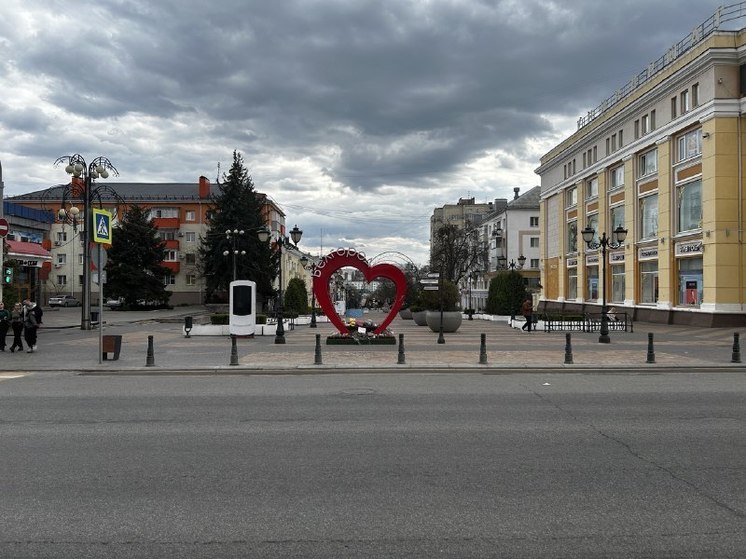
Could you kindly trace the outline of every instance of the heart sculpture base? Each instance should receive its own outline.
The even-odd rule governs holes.
[[[384,321],[373,330],[371,339],[377,338],[386,331],[387,327],[395,317],[402,305],[406,295],[407,282],[404,273],[396,266],[384,263],[373,266],[369,265],[364,255],[351,249],[339,249],[322,258],[314,268],[313,275],[313,287],[317,302],[331,322],[338,330],[342,338],[349,338],[353,339],[357,336],[350,336],[348,328],[344,321],[337,313],[330,295],[330,284],[333,274],[344,267],[353,267],[361,271],[367,283],[377,278],[383,278],[391,280],[394,284],[396,289],[396,294],[390,310]],[[394,336],[383,336],[387,338]]]
[[[396,345],[397,343],[395,336],[362,336],[358,337],[346,336],[328,336],[326,342],[327,345],[344,345],[355,346],[378,345]]]

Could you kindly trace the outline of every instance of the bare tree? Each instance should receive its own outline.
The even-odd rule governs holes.
[[[443,278],[451,281],[457,285],[470,271],[486,269],[487,250],[485,244],[480,237],[478,228],[469,227],[465,228],[460,228],[452,224],[446,224],[437,229],[434,235],[433,250],[430,265],[431,269],[440,272]]]

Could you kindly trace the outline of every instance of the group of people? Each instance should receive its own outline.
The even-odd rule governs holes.
[[[28,354],[37,350],[37,335],[39,326],[42,322],[42,309],[35,303],[27,299],[20,303],[16,303],[11,310],[6,309],[4,303],[0,301],[0,351],[5,352],[8,333],[12,331],[13,341],[9,349],[12,352],[24,350],[23,340],[25,340]]]

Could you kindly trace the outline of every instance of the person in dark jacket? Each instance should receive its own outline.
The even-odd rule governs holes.
[[[35,308],[37,304],[31,301],[26,301],[24,308],[24,319],[23,323],[24,329],[24,336],[27,346],[27,352],[30,353],[36,351],[37,345],[37,334],[39,322]]]
[[[14,352],[16,348],[23,352],[22,336],[24,328],[24,324],[23,309],[21,303],[16,303],[11,313],[11,327],[14,337],[13,342],[10,348],[10,352]]]
[[[521,329],[526,331],[531,332],[533,308],[532,300],[529,298],[527,298],[522,305],[521,311],[525,319],[525,322]]]
[[[6,345],[6,338],[8,331],[10,327],[11,319],[11,312],[5,308],[4,303],[0,300],[0,351],[5,351]]]

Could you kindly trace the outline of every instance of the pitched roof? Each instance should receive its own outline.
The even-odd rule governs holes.
[[[109,183],[97,181],[96,184],[102,200],[115,200],[114,191],[122,199],[130,201],[151,201],[155,200],[162,201],[172,200],[177,201],[199,200],[199,183]],[[9,197],[9,199],[16,201],[38,201],[43,199],[52,200],[59,200],[63,198],[63,191],[69,185],[57,185],[46,189]]]
[[[519,197],[508,202],[508,209],[539,209],[540,204],[541,186],[535,186],[527,192]]]

